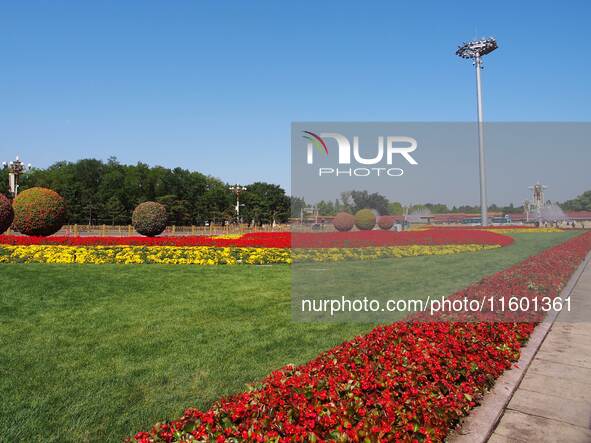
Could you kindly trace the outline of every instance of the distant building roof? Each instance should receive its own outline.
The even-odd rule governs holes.
[[[565,212],[569,219],[576,220],[591,220],[591,211],[565,211]]]

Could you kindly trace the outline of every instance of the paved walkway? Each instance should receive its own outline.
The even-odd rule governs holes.
[[[529,442],[552,442],[591,443],[591,262],[589,262],[572,292],[571,308],[570,312],[564,310],[560,313],[504,412],[499,424],[490,438],[488,443]]]

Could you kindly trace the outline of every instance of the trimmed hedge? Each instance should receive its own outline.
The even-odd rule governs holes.
[[[38,187],[35,187],[19,193],[13,203],[14,217],[13,225],[16,230],[23,234],[31,236],[49,236],[59,231],[65,222],[67,217],[67,212],[65,200],[56,192],[50,189]]]
[[[381,216],[377,218],[377,223],[380,229],[385,230],[391,230],[394,225],[395,220],[394,217],[385,215],[387,216]]]
[[[11,202],[8,198],[1,194],[0,195],[0,234],[4,233],[8,228],[12,225],[14,217],[14,213]]]
[[[376,217],[373,211],[369,209],[360,209],[355,215],[355,226],[360,230],[371,230],[375,227],[376,223]]]
[[[167,223],[167,214],[166,207],[159,203],[150,201],[139,204],[135,209],[132,216],[132,223],[135,229],[139,234],[150,237],[156,236],[160,234],[165,230]]]
[[[355,220],[354,216],[348,213],[344,212],[340,212],[334,217],[333,221],[333,225],[337,231],[345,232],[351,230],[355,224]]]

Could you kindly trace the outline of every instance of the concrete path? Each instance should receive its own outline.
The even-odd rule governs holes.
[[[589,262],[577,283],[571,295],[571,312],[563,310],[558,316],[505,410],[495,430],[490,438],[488,443],[529,442],[550,442],[591,443],[591,262]]]

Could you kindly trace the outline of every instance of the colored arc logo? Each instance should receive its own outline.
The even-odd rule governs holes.
[[[314,133],[309,131],[302,131],[302,132],[308,135],[303,135],[303,139],[304,138],[312,142],[313,144],[319,151],[324,153],[328,155],[328,150],[327,146],[325,142],[321,137]]]

